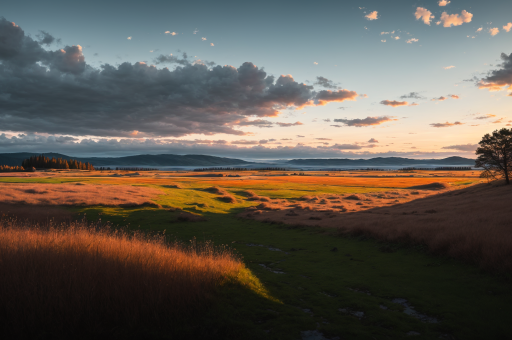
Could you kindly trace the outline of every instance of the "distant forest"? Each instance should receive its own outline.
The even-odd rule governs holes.
[[[94,170],[94,166],[88,162],[84,163],[73,159],[68,160],[60,158],[49,158],[42,155],[37,156],[33,156],[27,159],[22,162],[22,166],[24,169],[28,169],[32,167],[36,168],[51,169],[67,169],[90,170]]]

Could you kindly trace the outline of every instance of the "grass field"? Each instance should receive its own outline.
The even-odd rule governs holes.
[[[34,177],[0,177],[0,187],[45,184],[45,190],[51,192],[52,186],[63,198],[62,207],[52,207],[47,216],[61,214],[80,219],[86,216],[89,221],[104,220],[118,226],[145,232],[165,232],[169,241],[196,242],[212,241],[216,245],[224,245],[241,256],[252,285],[231,282],[221,285],[209,298],[207,306],[192,320],[170,319],[169,338],[178,337],[248,339],[375,339],[417,338],[422,339],[508,339],[512,334],[509,324],[512,315],[512,280],[509,272],[492,273],[472,264],[449,257],[430,254],[426,244],[419,242],[383,241],[366,234],[358,236],[338,232],[334,229],[315,225],[315,219],[300,224],[270,223],[241,217],[248,207],[258,206],[263,202],[249,200],[248,190],[259,196],[278,202],[297,203],[302,196],[345,195],[389,195],[390,191],[402,193],[395,206],[420,202],[437,194],[435,190],[419,190],[413,188],[435,182],[447,184],[450,192],[480,183],[477,172],[353,173],[313,173],[309,176],[286,176],[273,173],[250,173],[237,177],[193,177],[197,173],[143,173],[134,176],[110,177],[114,173],[84,172],[35,173]],[[128,186],[151,189],[148,197],[157,205],[128,207],[99,205],[78,205],[66,200],[59,188],[73,182],[83,183],[75,187],[108,187],[111,191]],[[0,210],[5,215],[26,216],[32,206],[6,205],[0,199]],[[224,196],[206,189],[217,186],[236,199],[235,203],[220,199]],[[374,205],[387,205],[386,198],[375,200]],[[364,209],[352,202],[350,208]],[[331,214],[345,214],[334,209]],[[44,211],[38,211],[39,217],[44,216]],[[165,334],[154,331],[160,338]],[[405,195],[414,191],[420,194]],[[362,220],[366,214],[359,213]]]

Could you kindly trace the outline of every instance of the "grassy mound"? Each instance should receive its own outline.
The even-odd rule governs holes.
[[[22,223],[16,220],[1,220],[0,225],[0,300],[1,334],[13,336],[34,338],[43,334],[59,337],[75,334],[109,334],[121,331],[164,330],[176,326],[176,318],[192,319],[206,307],[216,288],[231,279],[236,279],[243,268],[242,263],[228,251],[208,246],[191,248],[176,244],[169,245],[161,238],[151,238],[138,234],[133,235],[89,225],[85,222],[74,222],[65,227],[52,226],[41,228],[28,222]]]

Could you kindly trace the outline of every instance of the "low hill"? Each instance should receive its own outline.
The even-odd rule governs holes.
[[[365,167],[378,166],[412,166],[429,164],[427,165],[460,166],[474,166],[476,160],[455,156],[442,159],[413,159],[397,157],[382,157],[367,159],[341,159],[337,158],[321,159],[294,159],[287,162],[287,164],[317,166],[361,166]]]
[[[199,167],[220,166],[245,165],[252,164],[243,160],[238,159],[201,155],[175,155],[171,154],[149,155],[139,155],[120,157],[71,157],[66,155],[55,153],[43,153],[47,157],[51,157],[66,159],[75,159],[82,162],[88,162],[92,164],[96,167],[107,166],[145,166],[149,167],[168,166],[195,166]],[[35,155],[39,155],[41,153],[2,153],[0,156],[0,165],[19,166],[23,160]]]

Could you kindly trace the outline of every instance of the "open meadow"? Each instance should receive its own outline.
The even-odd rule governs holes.
[[[254,339],[504,339],[511,338],[512,298],[512,190],[498,182],[486,183],[477,171],[328,171],[316,172],[252,171],[234,172],[92,171],[66,170],[25,173],[0,173],[0,266],[3,273],[0,297],[3,334],[43,338],[104,335],[127,338],[150,334],[155,338]]]

